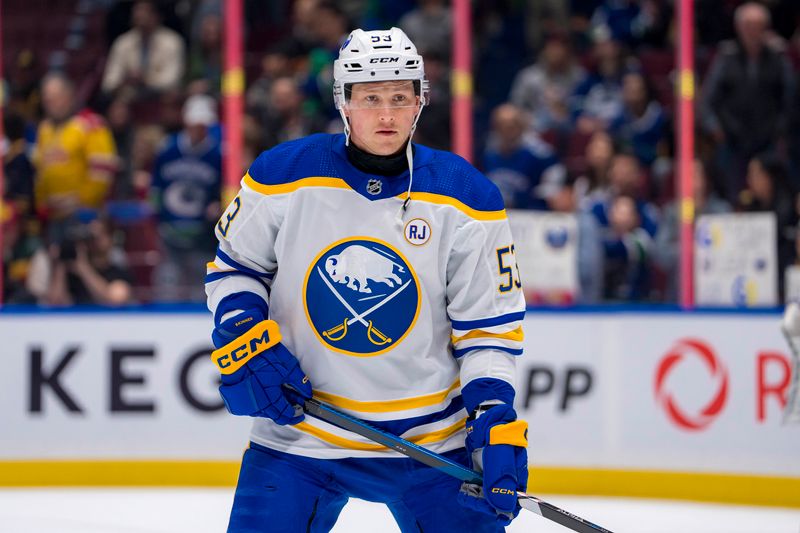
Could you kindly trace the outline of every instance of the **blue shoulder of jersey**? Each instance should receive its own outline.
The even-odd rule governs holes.
[[[161,149],[157,155],[157,157],[167,160],[175,159],[181,156],[180,150],[178,144],[178,134],[171,134],[167,139],[162,146]]]
[[[326,177],[337,176],[333,163],[331,145],[335,135],[320,133],[295,140],[282,143],[260,154],[251,165],[248,171],[249,175],[255,182],[265,185],[279,185],[289,183],[307,177]]]
[[[463,158],[450,152],[432,149],[421,145],[415,145],[417,149],[415,160],[422,161],[419,166],[415,164],[415,170],[413,191],[436,194],[452,198],[475,210],[482,211],[502,211],[504,207],[502,196],[497,186],[484,175]],[[417,180],[417,175],[425,175],[424,179]]]

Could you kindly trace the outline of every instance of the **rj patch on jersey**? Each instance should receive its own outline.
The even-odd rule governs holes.
[[[349,355],[367,357],[382,354],[394,348],[411,330],[419,314],[421,299],[419,280],[408,262],[400,252],[385,242],[368,237],[353,237],[331,244],[317,256],[306,273],[304,284],[304,304],[307,318],[319,341],[332,350]]]

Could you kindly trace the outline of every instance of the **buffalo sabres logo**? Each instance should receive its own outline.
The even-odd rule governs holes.
[[[418,279],[407,260],[396,250],[386,243],[369,237],[354,237],[333,244],[319,254],[310,267],[305,278],[304,302],[308,320],[320,341],[333,351],[358,356],[374,356],[390,350],[404,338],[412,328],[420,310],[420,291]]]
[[[381,193],[382,189],[382,181],[378,179],[369,179],[366,188],[367,192],[372,195],[377,195]]]

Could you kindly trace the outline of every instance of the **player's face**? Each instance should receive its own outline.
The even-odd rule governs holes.
[[[412,80],[354,84],[345,111],[350,123],[352,142],[361,149],[373,154],[386,156],[396,153],[402,148],[409,137],[415,116],[419,111],[419,99],[415,94]]]

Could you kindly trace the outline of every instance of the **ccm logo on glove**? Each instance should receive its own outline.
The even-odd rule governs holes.
[[[274,320],[264,320],[257,324],[241,336],[222,347],[212,352],[211,359],[222,374],[231,374],[240,368],[249,360],[280,342],[281,336],[278,325]]]

